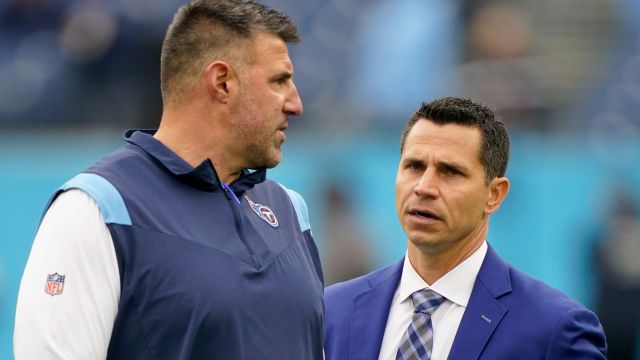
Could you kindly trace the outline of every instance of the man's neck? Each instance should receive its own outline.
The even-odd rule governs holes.
[[[432,247],[420,247],[416,246],[409,241],[408,246],[408,256],[412,266],[420,276],[427,284],[431,285],[472,255],[476,251],[479,249],[486,239],[488,224],[488,218],[479,227],[474,233],[470,234],[468,238],[443,249],[435,249]]]
[[[234,158],[224,150],[226,140],[222,133],[221,129],[203,123],[196,118],[190,119],[188,111],[180,112],[180,118],[176,118],[176,112],[164,112],[158,131],[153,136],[174,152],[194,168],[200,165],[204,161],[210,158],[220,180],[226,183],[231,183],[241,175],[242,167],[234,164]]]

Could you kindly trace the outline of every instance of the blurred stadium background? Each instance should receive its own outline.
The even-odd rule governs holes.
[[[396,261],[403,255],[406,240],[395,216],[394,184],[401,128],[421,101],[447,95],[463,95],[487,103],[501,114],[512,133],[513,151],[508,173],[513,186],[505,205],[492,220],[490,242],[509,262],[558,288],[597,311],[603,321],[615,359],[640,358],[636,343],[640,326],[640,28],[640,2],[636,0],[522,0],[500,1],[462,0],[267,0],[263,2],[284,10],[298,22],[305,41],[290,48],[296,71],[295,78],[306,108],[302,118],[292,119],[283,162],[270,176],[298,191],[306,198],[316,239],[323,255],[327,285]],[[45,201],[57,186],[121,144],[120,134],[129,127],[155,128],[161,112],[159,84],[159,49],[170,18],[183,0],[0,0],[0,331],[0,359],[10,358],[16,297],[19,283]]]

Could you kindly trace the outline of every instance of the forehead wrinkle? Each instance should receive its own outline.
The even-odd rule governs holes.
[[[257,32],[248,39],[250,45],[246,47],[252,48],[255,54],[258,59],[262,58],[266,53],[270,53],[272,55],[285,55],[288,59],[288,47],[286,42],[280,38],[275,35],[268,33],[262,32]]]
[[[471,142],[469,136],[465,136],[465,133],[453,128],[454,125],[439,125],[433,124],[434,129],[441,129],[445,127],[451,127],[445,133],[434,133],[435,131],[416,126],[410,133],[406,141],[403,157],[418,159],[423,162],[428,160],[436,164],[445,165],[451,165],[466,169],[470,169],[475,165],[470,162],[477,161],[478,165],[481,165],[479,156],[480,152],[480,146],[478,136],[473,137]],[[479,135],[479,130],[473,133]],[[451,130],[456,132],[451,134]],[[449,134],[453,136],[447,136]]]
[[[419,156],[415,154],[410,154],[407,151],[407,155],[403,157],[402,162],[406,163],[408,162],[412,162],[424,164],[429,164],[436,167],[453,167],[461,170],[468,171],[470,170],[470,166],[465,163],[449,157],[445,154],[436,154],[430,153],[425,156]]]

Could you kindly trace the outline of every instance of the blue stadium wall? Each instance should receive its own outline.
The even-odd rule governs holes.
[[[511,192],[500,210],[491,220],[489,240],[502,256],[519,268],[549,283],[589,306],[593,305],[591,294],[593,274],[590,258],[594,240],[593,233],[603,226],[607,216],[611,191],[616,184],[623,183],[636,191],[635,196],[640,197],[640,143],[623,143],[588,137],[541,137],[534,134],[517,134],[512,138],[513,148],[508,174],[512,183]],[[406,239],[396,219],[394,197],[394,181],[399,153],[399,137],[370,136],[334,138],[304,137],[293,134],[284,146],[284,162],[269,174],[272,178],[301,193],[307,201],[313,230],[322,250],[324,241],[323,217],[324,205],[322,190],[327,182],[337,183],[350,196],[356,219],[365,233],[368,246],[377,267],[397,261],[404,253]],[[12,337],[16,299],[20,280],[43,207],[49,196],[58,186],[105,154],[121,145],[119,134],[107,132],[52,136],[0,135],[0,359],[12,358]]]

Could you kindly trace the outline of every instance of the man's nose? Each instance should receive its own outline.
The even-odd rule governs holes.
[[[415,183],[414,192],[421,197],[437,197],[438,193],[437,179],[437,175],[436,170],[430,167],[425,170],[420,178],[416,184]]]
[[[303,112],[303,104],[296,87],[292,81],[292,86],[290,91],[285,101],[284,108],[285,113],[291,116],[300,116]]]

